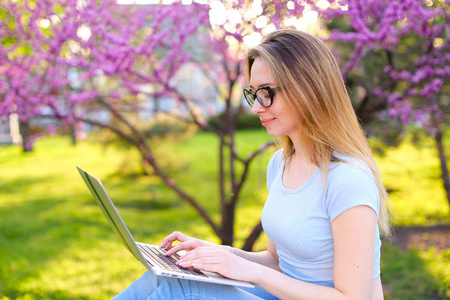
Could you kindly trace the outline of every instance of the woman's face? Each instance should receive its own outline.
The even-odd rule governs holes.
[[[263,125],[267,130],[268,134],[273,137],[288,136],[293,140],[299,136],[299,129],[295,121],[293,113],[287,107],[283,98],[282,97],[280,92],[275,94],[273,104],[267,108],[263,106],[256,100],[251,110],[253,114],[258,114]],[[269,68],[265,62],[261,57],[257,57],[253,62],[250,73],[250,88],[254,93],[260,86],[268,86],[272,88],[276,88],[275,82]]]

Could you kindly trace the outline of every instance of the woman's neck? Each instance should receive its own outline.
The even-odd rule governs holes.
[[[288,154],[288,156],[292,156],[292,160],[293,158],[298,164],[303,165],[315,165],[312,153],[313,153],[313,147],[311,142],[304,138],[301,138],[301,136],[299,136],[295,138],[289,137],[292,143],[292,153]]]
[[[285,167],[283,173],[283,184],[286,188],[293,189],[297,189],[307,182],[308,180],[314,173],[317,170],[318,166],[309,159],[308,156],[301,152],[296,151],[289,156],[286,162]]]

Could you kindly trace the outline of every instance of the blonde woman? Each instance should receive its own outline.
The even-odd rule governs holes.
[[[380,276],[380,235],[389,235],[388,213],[386,208],[387,195],[365,136],[359,125],[337,64],[331,52],[322,41],[312,35],[296,30],[279,30],[266,36],[261,44],[250,51],[246,60],[249,88],[244,90],[244,95],[254,114],[259,116],[269,135],[278,139],[282,147],[270,160],[267,171],[267,187],[269,193],[262,214],[263,227],[269,239],[267,251],[255,253],[218,245],[190,237],[176,231],[162,240],[161,247],[168,250],[167,256],[182,250],[188,250],[180,262],[180,266],[216,272],[233,279],[247,281],[257,285],[257,289],[246,289],[199,283],[174,279],[155,279],[149,271],[118,296],[125,298],[160,299],[279,299],[384,299]]]

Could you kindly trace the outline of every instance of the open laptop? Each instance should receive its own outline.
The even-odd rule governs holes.
[[[245,287],[255,287],[251,283],[233,280],[224,277],[216,273],[202,271],[192,268],[183,268],[176,265],[176,261],[180,259],[178,254],[167,257],[164,255],[166,251],[158,246],[137,242],[134,239],[124,222],[106,191],[101,181],[77,166],[79,172],[111,226],[113,230],[128,250],[148,269],[158,276],[163,276],[190,280]]]

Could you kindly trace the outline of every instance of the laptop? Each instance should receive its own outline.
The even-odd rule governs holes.
[[[254,285],[248,282],[238,281],[226,278],[219,274],[205,271],[201,271],[193,268],[183,268],[176,265],[176,261],[181,257],[177,254],[170,256],[164,256],[166,251],[158,246],[144,243],[136,242],[117,210],[111,199],[105,189],[101,181],[77,166],[78,171],[98,204],[113,230],[124,245],[135,257],[139,261],[149,270],[158,276],[163,276],[182,279],[244,287],[254,287]]]

